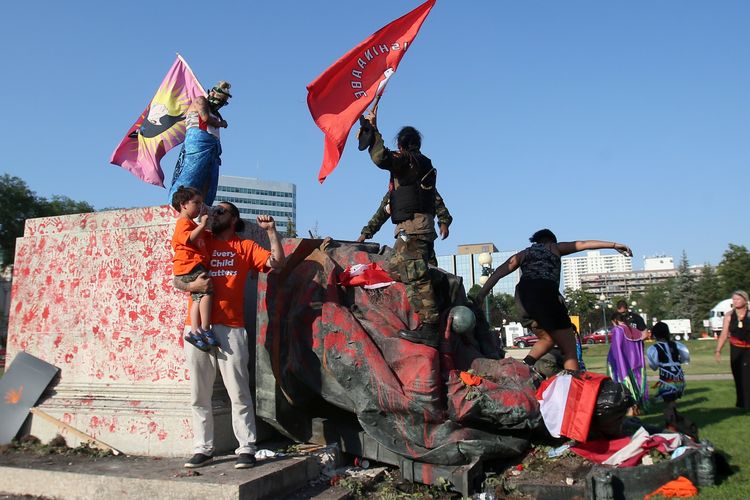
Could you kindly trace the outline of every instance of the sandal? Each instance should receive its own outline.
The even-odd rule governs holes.
[[[200,334],[198,334],[191,332],[184,337],[185,341],[191,344],[198,349],[204,352],[210,351],[210,347]]]
[[[206,343],[211,347],[220,347],[220,343],[216,338],[214,333],[211,329],[204,331],[200,332],[200,334],[205,343]]]

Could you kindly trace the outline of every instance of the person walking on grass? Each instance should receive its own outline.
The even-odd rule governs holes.
[[[750,410],[750,318],[748,314],[748,303],[750,299],[747,292],[738,289],[732,296],[732,310],[724,316],[722,331],[718,340],[715,355],[717,363],[721,361],[721,352],[728,339],[730,345],[730,363],[736,391],[736,407],[742,410]]]

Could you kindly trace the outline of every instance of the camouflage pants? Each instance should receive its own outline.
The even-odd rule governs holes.
[[[407,242],[400,238],[396,239],[393,253],[387,264],[387,270],[395,280],[401,282],[405,285],[408,299],[412,308],[418,315],[422,323],[438,324],[439,314],[434,291],[428,271],[428,260],[433,252],[433,242],[429,235],[410,235]]]

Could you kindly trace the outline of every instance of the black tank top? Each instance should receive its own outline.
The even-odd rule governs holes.
[[[750,313],[746,313],[742,321],[743,325],[740,329],[737,313],[733,310],[731,314],[729,329],[730,336],[742,341],[750,343]]]
[[[559,284],[560,278],[561,260],[559,256],[552,252],[547,244],[535,243],[526,249],[526,254],[523,261],[520,266],[522,280],[547,280],[555,282]]]

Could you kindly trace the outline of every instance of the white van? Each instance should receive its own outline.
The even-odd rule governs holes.
[[[732,299],[730,298],[721,301],[709,311],[709,326],[712,332],[716,335],[720,333],[723,325],[724,315],[732,309]]]
[[[691,336],[691,323],[689,319],[681,318],[683,319],[665,319],[660,321],[666,324],[669,328],[672,339],[676,341],[689,340]]]

